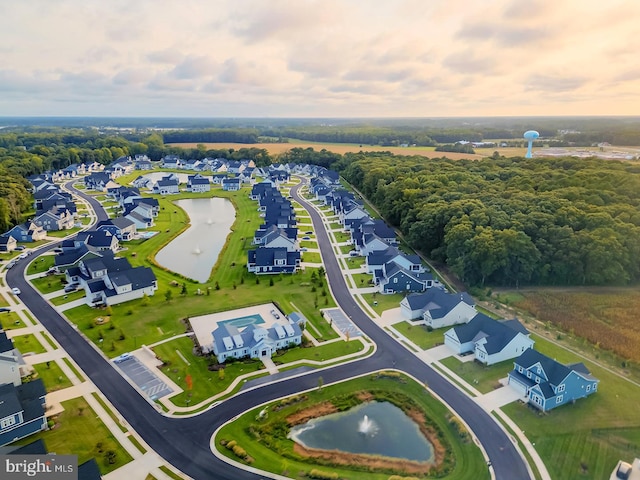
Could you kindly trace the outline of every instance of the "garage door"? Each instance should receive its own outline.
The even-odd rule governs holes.
[[[510,375],[508,377],[508,384],[517,391],[523,396],[527,396],[527,385],[521,382],[515,377],[514,377]]]

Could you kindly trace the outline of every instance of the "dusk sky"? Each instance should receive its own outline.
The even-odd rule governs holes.
[[[640,115],[640,2],[636,0],[287,0],[108,0],[0,0],[0,115],[275,117],[408,117],[528,115]]]

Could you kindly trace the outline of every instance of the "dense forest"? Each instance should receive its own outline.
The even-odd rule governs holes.
[[[640,165],[594,159],[540,159],[504,158],[475,161],[456,161],[369,154],[353,156],[341,174],[372,201],[386,219],[401,230],[410,244],[430,257],[447,263],[462,280],[471,285],[576,284],[585,285],[624,284],[640,280]]]
[[[395,156],[387,152],[364,153],[341,155],[329,151],[295,147],[273,159],[264,148],[249,147],[237,149],[209,149],[200,144],[190,150],[165,145],[166,132],[145,132],[104,133],[90,128],[71,129],[30,127],[25,129],[4,129],[0,135],[0,229],[4,231],[30,215],[32,201],[26,177],[48,170],[63,168],[73,163],[92,162],[107,164],[124,155],[146,154],[154,161],[167,154],[177,154],[184,158],[204,158],[253,159],[260,167],[274,162],[311,163],[335,169],[372,201],[389,222],[401,230],[410,244],[433,259],[445,262],[469,285],[519,285],[530,284],[591,285],[626,284],[640,280],[640,165],[594,159],[531,159],[494,157],[479,161],[457,161]]]

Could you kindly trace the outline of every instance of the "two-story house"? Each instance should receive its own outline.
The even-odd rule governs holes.
[[[528,349],[514,361],[514,368],[508,375],[508,383],[528,400],[528,403],[545,412],[562,405],[574,402],[578,399],[586,397],[596,392],[599,381],[594,377],[583,363],[564,365],[532,349]]]

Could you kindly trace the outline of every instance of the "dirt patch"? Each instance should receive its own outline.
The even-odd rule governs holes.
[[[302,424],[312,419],[338,412],[338,409],[334,405],[329,402],[323,402],[299,411],[291,415],[286,418],[287,423],[291,426]]]

